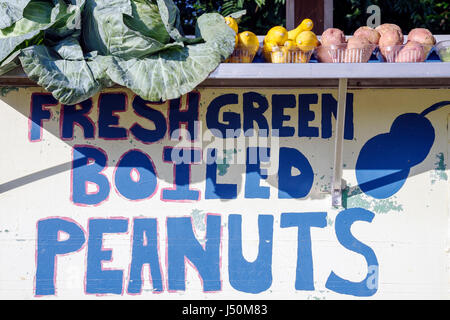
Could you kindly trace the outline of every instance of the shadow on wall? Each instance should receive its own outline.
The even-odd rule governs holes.
[[[298,102],[294,94],[273,94],[270,99],[264,94],[249,91],[243,94],[243,103],[239,94],[208,92],[206,100],[198,91],[181,98],[164,103],[150,103],[124,90],[109,90],[75,106],[63,106],[50,95],[36,90],[2,91],[2,101],[29,119],[29,143],[41,143],[49,133],[73,148],[73,160],[0,184],[0,194],[60,173],[72,171],[73,202],[85,205],[99,204],[107,197],[113,185],[122,196],[130,200],[148,199],[160,191],[162,201],[196,201],[202,198],[228,201],[236,199],[242,192],[247,199],[270,199],[273,193],[280,199],[324,199],[330,197],[330,185],[333,166],[334,140],[331,118],[336,115],[335,91],[331,90],[326,95],[310,94],[299,95]],[[409,176],[439,169],[428,164],[418,167],[430,154],[436,138],[435,128],[427,115],[450,105],[450,101],[441,101],[429,107],[425,106],[422,113],[403,113],[395,118],[389,131],[382,133],[364,137],[365,132],[353,132],[353,97],[352,93],[347,109],[344,170],[354,170],[357,184],[344,189],[344,207],[352,207],[352,200],[362,195],[383,201],[392,197],[403,187]],[[446,168],[443,153],[439,153],[439,166],[444,173]],[[96,185],[97,192],[87,192],[87,182]],[[226,130],[234,129],[232,138],[222,139],[217,137],[230,133]],[[32,104],[18,103],[25,93]],[[321,111],[314,114],[311,105],[321,104]],[[114,175],[103,174],[107,167],[114,167]],[[194,189],[191,185],[203,184],[203,190]],[[310,124],[320,119],[320,129]],[[160,180],[169,185],[158,190]],[[276,139],[271,133],[267,139],[265,132],[273,133],[278,130]],[[295,111],[297,118],[287,115],[290,111]],[[381,120],[380,110],[373,113]],[[357,128],[367,127],[360,123]]]

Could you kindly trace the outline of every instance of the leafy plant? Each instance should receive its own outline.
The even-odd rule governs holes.
[[[193,18],[191,18],[206,12],[217,12],[224,16],[231,14],[238,11],[245,10],[247,14],[241,17],[239,24],[240,31],[249,30],[257,34],[264,35],[272,26],[279,25],[285,25],[286,21],[285,14],[286,13],[285,0],[252,0],[248,1],[240,0],[225,0],[221,1],[201,0],[175,0],[175,2],[180,7],[183,27],[188,34],[193,32]]]
[[[406,31],[418,27],[426,27],[436,34],[445,34],[450,32],[449,14],[450,3],[446,0],[334,0],[334,27],[344,30],[346,34],[351,34],[359,27],[367,24],[369,15],[366,11],[369,6],[375,4],[381,8],[381,16],[382,22],[389,22],[396,23]],[[181,11],[181,20],[183,27],[189,35],[194,33],[194,22],[197,16],[205,12],[218,12],[225,16],[233,12],[244,9],[248,12],[241,20],[239,24],[240,30],[250,30],[259,35],[265,34],[273,25],[286,25],[286,0],[224,0],[220,1],[204,0],[175,0]]]
[[[191,91],[200,83],[224,60],[234,51],[235,32],[227,26],[222,16],[216,13],[205,13],[196,18],[195,37],[186,37],[181,26],[181,19],[179,10],[172,0],[51,0],[9,1],[3,0],[5,12],[14,12],[15,16],[0,21],[5,27],[0,30],[0,75],[21,64],[30,79],[36,82],[50,92],[63,104],[75,104],[87,99],[103,89],[116,83],[129,88],[144,99],[154,101],[173,99]]]

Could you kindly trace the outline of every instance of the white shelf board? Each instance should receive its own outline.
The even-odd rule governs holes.
[[[247,64],[221,64],[215,71],[210,74],[209,78],[214,79],[337,79],[341,78],[354,79],[371,79],[394,78],[450,78],[450,63],[438,62],[429,62],[425,63],[331,63],[284,64],[251,63]]]

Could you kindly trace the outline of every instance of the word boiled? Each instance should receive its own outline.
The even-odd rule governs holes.
[[[73,154],[73,167],[71,177],[72,201],[78,205],[97,205],[108,199],[111,190],[110,179],[103,172],[108,166],[108,159],[106,154],[102,149],[90,146],[75,146]],[[128,200],[133,201],[149,199],[155,195],[158,187],[158,173],[151,156],[141,150],[133,149],[122,155],[116,166],[112,180],[118,193]],[[304,198],[308,195],[312,187],[314,179],[313,169],[305,156],[295,148],[280,148],[278,159],[278,199]],[[200,201],[200,191],[190,188],[191,166],[200,163],[201,151],[197,149],[165,147],[163,151],[163,161],[173,165],[174,186],[170,188],[163,188],[161,192],[161,201]],[[269,162],[271,148],[247,148],[247,158],[245,178],[245,198],[258,199],[270,199],[270,187],[260,185],[261,180],[268,177],[265,169],[261,168],[261,162]],[[214,159],[217,153],[217,149],[206,149],[211,160],[206,164],[205,181],[205,199],[236,199],[238,194],[238,184],[225,184],[217,182],[218,163]],[[88,185],[96,185],[95,192],[89,190]],[[250,161],[250,154],[255,154],[254,161]],[[292,174],[293,169],[297,170],[300,174]]]

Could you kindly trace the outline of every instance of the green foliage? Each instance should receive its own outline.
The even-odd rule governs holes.
[[[286,21],[286,0],[225,0],[221,1],[203,0],[175,0],[176,5],[180,8],[183,28],[187,34],[194,34],[194,22],[196,17],[205,12],[217,12],[225,16],[241,10],[246,10],[247,14],[242,17],[239,22],[240,31],[249,30],[259,35],[265,34],[272,26],[279,25],[285,25]]]
[[[351,34],[359,27],[366,24],[367,18],[370,16],[366,12],[367,7],[371,5],[378,5],[381,10],[381,23],[394,23],[400,26],[406,35],[411,29],[421,27],[426,28],[436,34],[446,34],[450,32],[450,25],[449,21],[450,15],[450,3],[445,0],[339,0],[339,5],[336,5],[338,1],[334,1],[334,26],[343,30],[347,34]]]
[[[450,2],[445,0],[334,0],[334,26],[343,30],[348,34],[352,34],[358,27],[366,25],[369,15],[366,11],[368,6],[375,4],[381,8],[381,23],[389,22],[397,24],[406,32],[411,29],[418,27],[429,28],[434,34],[445,34],[450,32]],[[239,24],[241,30],[250,30],[260,35],[265,34],[271,26],[286,24],[286,14],[285,10],[286,0],[224,0],[220,1],[204,0],[175,0],[181,12],[183,27],[187,34],[193,34],[195,21],[198,16],[205,12],[217,12],[225,16],[231,13],[244,9],[248,12],[241,20]]]

